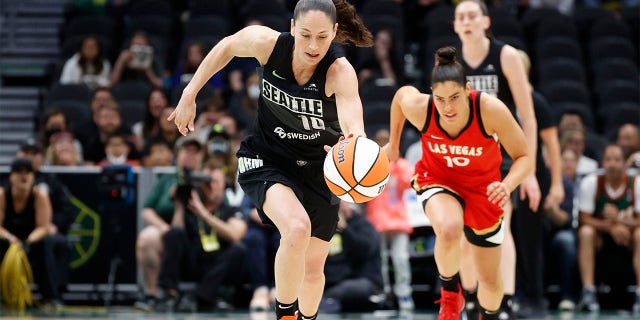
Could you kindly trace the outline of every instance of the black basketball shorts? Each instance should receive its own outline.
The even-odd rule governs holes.
[[[337,227],[338,217],[339,199],[331,194],[324,180],[322,166],[311,166],[305,163],[296,161],[275,163],[243,148],[238,154],[238,181],[245,193],[253,202],[263,222],[269,225],[275,225],[262,210],[267,190],[272,186],[278,183],[291,188],[306,210],[311,222],[311,236],[326,241],[330,241]]]

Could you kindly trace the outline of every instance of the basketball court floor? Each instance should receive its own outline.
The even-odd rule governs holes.
[[[37,319],[60,320],[98,319],[137,320],[198,320],[203,319],[218,320],[275,320],[275,315],[270,312],[249,313],[245,312],[223,313],[168,314],[141,313],[125,307],[116,307],[108,309],[102,308],[76,307],[65,307],[64,311],[54,313],[41,311],[26,312],[20,315],[7,314],[0,309],[0,319]],[[383,320],[390,319],[407,320],[437,320],[437,315],[435,311],[419,311],[401,314],[396,311],[384,311],[372,313],[350,314],[321,314],[319,320]],[[581,313],[551,313],[547,318],[529,318],[532,319],[590,320],[640,319],[640,316],[635,316],[624,310],[610,310],[599,314]]]

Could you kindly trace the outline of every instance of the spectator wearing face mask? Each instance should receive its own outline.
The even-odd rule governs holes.
[[[104,159],[98,163],[98,166],[105,167],[103,166],[118,165],[128,165],[134,167],[140,166],[138,160],[129,159],[130,148],[126,140],[126,135],[119,133],[114,133],[108,137],[105,143],[105,159]]]
[[[229,104],[229,112],[237,121],[238,129],[241,131],[251,128],[257,115],[258,101],[260,94],[260,89],[259,85],[260,79],[256,71],[254,70],[246,76],[244,90],[235,93],[231,98]]]

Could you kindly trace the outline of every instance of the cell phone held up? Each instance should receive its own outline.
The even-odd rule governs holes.
[[[137,69],[148,69],[151,65],[153,60],[153,56],[154,52],[153,47],[149,46],[137,45],[133,45],[129,48],[133,55],[133,59],[129,63],[129,67]]]

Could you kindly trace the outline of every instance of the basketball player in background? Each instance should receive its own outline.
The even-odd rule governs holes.
[[[463,0],[455,7],[454,30],[458,35],[462,45],[458,50],[458,58],[465,70],[472,89],[485,92],[500,99],[508,107],[515,119],[519,121],[522,126],[531,154],[535,156],[537,147],[537,127],[533,103],[528,80],[521,58],[516,49],[490,36],[490,21],[488,9],[481,0]],[[502,307],[512,319],[511,304],[510,300],[515,291],[516,252],[511,230],[511,218],[513,210],[513,205],[510,201],[505,208],[504,229],[505,233],[502,265],[505,296]],[[536,212],[541,199],[541,194],[534,169],[521,184],[519,196],[522,201],[528,198],[528,204],[531,211]],[[469,255],[463,253],[462,272],[463,285],[467,292],[468,307],[472,307],[475,300],[475,289],[477,281],[473,276],[473,264]],[[503,161],[501,168],[501,173],[504,178],[513,161],[502,149]],[[463,250],[468,251],[467,244],[463,242]]]
[[[498,319],[498,313],[503,295],[503,285],[500,277],[501,245],[504,234],[503,225],[503,206],[510,201],[510,195],[532,170],[533,164],[531,151],[528,147],[523,132],[505,105],[498,99],[470,88],[464,69],[456,60],[456,49],[452,47],[439,48],[436,54],[436,62],[431,75],[432,95],[424,94],[413,87],[406,86],[399,89],[392,100],[389,143],[385,148],[390,160],[398,159],[401,133],[406,119],[422,133],[423,156],[417,164],[412,184],[436,234],[434,254],[442,286],[438,320],[458,320],[464,305],[459,273],[461,260],[461,240],[463,232],[470,245],[470,255],[474,265],[474,277],[478,279],[478,298],[483,320]],[[500,143],[514,161],[503,180],[500,174],[501,157]]]
[[[254,57],[260,62],[261,88],[257,122],[252,132],[243,142],[237,154],[239,162],[238,182],[254,203],[264,222],[276,225],[282,237],[275,261],[276,304],[276,319],[287,320],[299,319],[316,319],[324,284],[323,268],[337,223],[339,204],[324,182],[322,165],[326,154],[324,146],[335,145],[341,132],[345,135],[365,136],[362,107],[358,92],[358,83],[355,71],[336,43],[351,42],[358,46],[372,46],[372,36],[355,12],[355,8],[344,0],[300,0],[295,7],[290,32],[282,33],[263,26],[249,26],[222,40],[210,51],[185,89],[176,109],[168,119],[174,121],[182,134],[192,131],[196,109],[195,96],[211,76],[226,66],[233,57]],[[292,174],[291,167],[297,167],[296,174]]]

